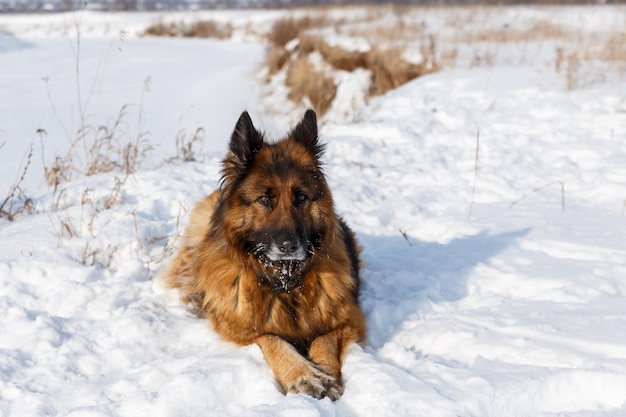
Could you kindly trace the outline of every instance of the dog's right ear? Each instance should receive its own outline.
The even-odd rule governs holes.
[[[245,173],[247,168],[254,158],[255,155],[261,147],[263,143],[263,135],[255,128],[248,112],[244,111],[239,118],[232,134],[229,146],[229,152],[223,162],[223,176],[222,181],[226,183],[239,177]]]
[[[305,113],[303,120],[294,128],[290,135],[295,141],[304,145],[311,154],[319,161],[324,151],[324,145],[319,143],[317,122],[317,118],[315,112],[309,109]]]

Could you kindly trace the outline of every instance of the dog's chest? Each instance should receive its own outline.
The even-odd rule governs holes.
[[[285,336],[298,335],[313,335],[323,331],[332,326],[324,317],[320,308],[314,304],[299,291],[295,291],[289,294],[277,294],[273,295],[267,304],[265,314],[264,326],[268,332]]]

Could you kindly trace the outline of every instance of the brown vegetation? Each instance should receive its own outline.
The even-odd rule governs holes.
[[[5,198],[0,203],[0,218],[4,217],[10,221],[13,221],[17,215],[24,212],[29,213],[34,212],[33,201],[25,195],[22,185],[31,163],[33,154],[33,146],[31,143],[21,174],[15,182],[10,187]],[[0,150],[5,144],[6,143],[1,143]]]
[[[566,39],[572,34],[561,26],[551,22],[543,20],[538,20],[529,26],[521,27],[517,27],[507,24],[497,28],[490,28],[468,31],[460,30],[458,34],[454,39],[459,42],[469,43],[478,42],[494,42],[501,43],[531,41],[540,41],[552,39]]]
[[[626,74],[626,32],[616,32],[606,35],[589,37],[584,44],[579,44],[574,47],[566,45],[557,48],[554,67],[557,72],[564,74],[566,81],[567,88],[571,90],[582,87],[594,81],[604,81],[611,71],[623,78]]]
[[[153,24],[146,29],[142,35],[146,36],[190,37],[224,39],[229,38],[232,33],[232,27],[228,24],[224,24],[213,21],[198,21],[190,23],[180,22],[173,22],[167,23],[160,21]]]
[[[116,170],[122,171],[126,176],[138,171],[142,160],[153,149],[146,139],[146,133],[139,133],[136,138],[125,143],[125,118],[127,105],[124,105],[114,120],[108,124],[99,126],[85,125],[79,128],[68,149],[63,156],[57,155],[51,165],[43,167],[47,184],[56,192],[60,184],[73,179],[75,174],[90,176],[102,173],[106,173]]]
[[[295,59],[291,60],[287,69],[286,85],[290,88],[289,98],[295,102],[301,102],[305,97],[309,99],[311,105],[317,113],[323,114],[329,109],[336,94],[337,87],[331,77],[325,75],[322,71],[316,70],[307,57],[302,56]]]
[[[318,15],[314,17],[307,16],[298,18],[290,17],[277,20],[273,25],[271,30],[267,36],[271,44],[277,47],[284,47],[292,40],[299,38],[301,34],[310,29],[323,27],[329,25],[331,21],[330,18],[324,15]]]
[[[337,45],[329,45],[320,34],[316,34],[314,29],[325,27],[339,28],[339,23],[325,15],[295,19],[291,17],[278,20],[268,35],[271,46],[266,61],[267,72],[270,77],[286,67],[286,84],[290,89],[289,98],[297,103],[306,97],[320,114],[324,114],[330,107],[335,96],[337,88],[330,75],[314,67],[309,60],[310,54],[318,53],[323,59],[323,64],[334,70],[351,72],[357,69],[364,69],[371,72],[371,80],[370,95],[380,95],[422,75],[439,70],[440,65],[436,49],[436,40],[434,36],[425,36],[422,24],[401,24],[392,28],[382,27],[372,29],[376,40],[385,39],[381,46],[377,45],[364,51],[347,49]],[[422,45],[420,49],[422,60],[416,64],[404,58],[405,48],[394,43],[403,38],[413,38],[414,33],[419,31],[419,38]],[[363,33],[364,29],[347,28],[346,32],[354,37],[358,33]],[[296,41],[293,45],[287,45],[292,41]],[[368,13],[366,19],[372,18]]]
[[[421,50],[422,54],[422,60],[417,64],[409,62],[403,58],[404,49],[398,47],[389,49],[372,49],[368,55],[368,67],[372,72],[372,83],[370,91],[371,95],[379,95],[396,88],[420,76],[437,71],[441,68],[437,60],[435,53],[435,42],[433,36],[430,43],[427,47],[422,46]]]
[[[521,59],[528,63],[546,48],[556,51],[553,60],[547,63],[565,76],[568,88],[575,88],[607,77],[602,71],[617,72],[621,77],[626,74],[626,32],[607,31],[582,35],[576,28],[569,27],[547,14],[533,19],[513,19],[505,17],[501,8],[492,6],[457,6],[446,8],[423,6],[359,6],[353,13],[339,12],[333,7],[322,7],[296,11],[276,20],[269,31],[259,35],[265,37],[269,45],[265,64],[268,80],[284,69],[287,87],[292,89],[288,97],[298,103],[308,100],[321,115],[330,107],[338,87],[333,80],[335,71],[352,71],[363,69],[371,72],[370,96],[383,94],[415,78],[451,66],[491,66],[501,61],[505,44],[522,43],[528,45]],[[160,21],[145,31],[145,35],[168,36],[197,36],[224,39],[232,35],[232,26],[211,21],[167,23]],[[326,32],[338,34],[342,38],[363,40],[370,47],[355,50],[327,42]],[[304,63],[312,54],[323,57],[321,65],[317,57],[309,64]],[[443,31],[439,25],[432,26],[439,19],[443,22]],[[416,58],[407,58],[409,49]],[[536,54],[532,52],[531,45],[537,45]],[[250,27],[249,33],[260,34]]]

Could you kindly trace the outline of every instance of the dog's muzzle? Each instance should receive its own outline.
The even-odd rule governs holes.
[[[280,261],[303,261],[307,255],[307,251],[300,240],[300,239],[292,235],[283,234],[276,237],[275,241],[271,244],[269,249],[265,254],[269,260],[273,262]]]

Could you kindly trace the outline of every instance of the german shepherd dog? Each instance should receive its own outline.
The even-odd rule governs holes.
[[[229,151],[224,160],[220,188],[198,203],[192,211],[182,246],[166,273],[168,286],[179,289],[182,299],[211,321],[216,331],[225,339],[240,345],[258,344],[284,393],[305,393],[316,398],[339,399],[344,391],[340,368],[350,345],[364,343],[366,330],[364,316],[358,304],[359,278],[359,248],[354,234],[334,210],[332,197],[319,162],[325,148],[318,140],[316,114],[309,109],[301,121],[283,140],[267,144],[246,111],[241,115],[230,140]]]

